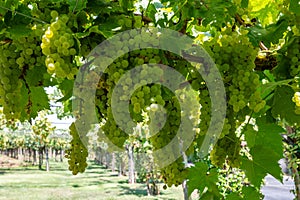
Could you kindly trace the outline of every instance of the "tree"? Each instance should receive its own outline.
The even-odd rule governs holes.
[[[75,1],[60,0],[26,1],[13,0],[0,2],[1,47],[0,52],[0,102],[7,121],[19,120],[24,121],[36,117],[39,111],[49,108],[49,100],[43,88],[56,85],[64,96],[59,101],[64,103],[66,113],[72,111],[76,120],[70,127],[70,133],[73,138],[66,156],[69,160],[70,169],[73,173],[84,172],[86,167],[87,143],[86,135],[93,124],[101,123],[102,132],[100,138],[115,150],[124,146],[137,123],[143,122],[142,113],[162,107],[165,111],[156,114],[149,123],[155,124],[148,141],[156,152],[170,144],[170,148],[162,153],[154,154],[154,160],[160,166],[161,175],[168,186],[181,184],[187,179],[189,193],[198,188],[200,197],[213,199],[228,198],[260,199],[259,189],[267,172],[280,180],[281,172],[277,162],[283,155],[282,133],[291,136],[288,126],[298,131],[300,123],[299,73],[300,49],[299,15],[300,11],[299,2],[294,0],[264,1],[257,0],[251,1],[244,0],[220,1],[207,0],[199,1],[150,1],[145,5],[138,1],[79,0]],[[220,193],[218,187],[220,171],[225,165],[229,171],[236,168],[244,172],[250,182],[235,192]],[[187,137],[192,144],[185,148],[179,148],[180,141],[187,142]],[[194,162],[194,167],[185,167],[184,162]],[[299,173],[294,166],[293,176],[299,177]],[[92,51],[100,42],[102,46]],[[182,154],[187,155],[187,161],[182,158]]]
[[[46,117],[46,113],[44,112],[40,112],[37,118],[35,118],[34,123],[32,127],[33,132],[35,133],[38,145],[39,159],[39,169],[42,169],[43,159],[43,153],[45,150],[46,158],[46,170],[49,171],[49,151],[48,146],[49,140],[48,136],[54,131],[55,127],[52,127],[50,123],[48,121]]]

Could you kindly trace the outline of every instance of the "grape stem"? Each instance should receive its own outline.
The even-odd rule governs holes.
[[[32,105],[32,103],[30,97],[31,91],[29,86],[27,82],[26,81],[26,77],[25,79],[27,68],[28,70],[28,67],[24,67],[22,71],[22,73],[19,78],[24,81],[25,87],[27,88],[28,92],[28,102],[26,106],[26,112],[29,116],[31,112],[31,109],[30,109]]]
[[[185,1],[181,6],[174,14],[168,21],[168,24],[170,24],[175,16],[178,14],[185,5],[187,2],[188,4],[188,0],[185,0]]]
[[[15,14],[22,15],[23,16],[31,19],[45,24],[50,24],[44,21],[30,16],[17,11],[14,11],[8,8],[1,6],[0,7],[1,8],[5,10],[7,10]]]
[[[259,43],[260,48],[263,50],[268,51],[269,50],[264,44],[261,40]]]

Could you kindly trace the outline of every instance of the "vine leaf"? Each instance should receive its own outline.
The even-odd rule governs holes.
[[[292,99],[294,95],[294,91],[290,86],[285,85],[281,86],[278,86],[275,91],[274,94],[272,109],[272,114],[275,119],[279,116],[283,121],[283,119],[287,121],[287,122],[291,124],[296,124],[294,123],[300,124],[300,115],[295,114],[295,104],[292,100]]]
[[[208,174],[208,164],[203,162],[197,162],[193,168],[192,166],[189,170],[187,186],[188,184],[188,191],[189,195],[197,188],[202,196],[202,193],[207,186],[208,189],[208,193],[212,194],[215,196],[219,196],[219,192],[216,183],[218,180],[218,174],[216,170],[214,169],[210,170]]]
[[[88,1],[86,0],[67,0],[67,2],[69,5],[69,7],[70,11],[74,12],[75,11],[80,11],[86,8],[86,5]]]
[[[244,8],[248,8],[249,0],[242,0],[241,3],[241,7]]]
[[[226,196],[226,200],[241,200],[242,198],[238,195],[240,194],[234,193],[230,193],[230,194]]]
[[[11,38],[15,39],[19,39],[17,38],[28,36],[32,31],[27,25],[23,24],[17,24],[19,25],[15,25],[12,27],[7,29],[7,33],[9,33],[11,37]]]
[[[57,101],[57,102],[61,102],[66,101],[72,97],[73,88],[74,84],[74,80],[64,80],[59,86],[59,88],[63,94],[64,96],[58,100]]]
[[[279,42],[279,39],[281,39],[283,35],[286,31],[288,27],[288,20],[284,17],[282,17],[278,22],[270,25],[265,28],[259,25],[256,25],[250,28],[249,31],[248,35],[252,43],[257,46],[261,40],[262,41],[263,41],[265,46],[266,45],[269,48],[273,42],[274,45],[275,44]]]
[[[20,93],[22,97],[20,100],[20,105],[22,108],[26,108],[26,106],[28,103],[28,90],[25,85],[26,84],[23,84],[21,89]],[[20,118],[20,122],[21,120],[22,122],[26,120],[27,118],[28,120],[28,115],[27,111],[26,113],[27,109],[22,109]]]
[[[252,125],[247,125],[246,129],[245,127],[245,133],[244,131],[245,137],[246,142],[247,140],[247,146],[250,148],[254,147],[256,139],[257,134],[258,132],[254,130]]]
[[[290,11],[296,13],[294,14],[299,15],[300,11],[300,7],[299,0],[290,0],[290,4],[289,9]]]
[[[249,187],[251,186],[247,187],[246,186],[242,188],[242,192],[244,196],[244,199],[258,200],[261,199],[261,195],[262,196],[259,191],[255,188],[253,187]]]
[[[274,22],[277,21],[280,10],[277,8],[276,4],[273,3],[272,0],[260,0],[258,1],[249,1],[249,7],[251,7],[251,16],[257,18],[263,26],[265,26]]]
[[[247,176],[252,184],[257,187],[260,187],[263,179],[268,173],[272,175],[279,180],[281,180],[281,169],[278,163],[279,159],[281,159],[283,155],[283,151],[282,140],[280,133],[284,132],[283,128],[275,124],[266,123],[266,119],[260,117],[257,121],[258,131],[248,128],[245,133],[245,138],[248,144],[249,142],[250,153],[252,156],[252,160],[244,157],[242,159],[242,164],[241,168],[244,169]]]
[[[157,10],[155,5],[157,4],[151,4],[153,3],[149,4],[146,10],[146,16],[150,18],[153,22],[156,22],[156,18],[155,16],[158,11]]]
[[[273,81],[275,82],[270,82],[262,85],[261,88],[262,97],[266,97],[267,96],[274,91],[277,87],[278,86],[285,85],[293,81],[293,79],[286,79],[288,80],[276,81],[278,82]]]
[[[32,103],[32,106],[30,115],[31,118],[35,118],[36,117],[38,112],[44,109],[50,109],[48,96],[47,95],[43,87],[31,87],[30,90],[31,91],[30,95],[30,99]]]
[[[58,83],[55,81],[57,80],[52,80],[51,77],[51,75],[47,73],[47,69],[48,68],[39,66],[35,66],[31,69],[28,69],[25,77],[26,81],[30,87],[33,86],[38,86],[43,85],[44,87],[53,86]]]

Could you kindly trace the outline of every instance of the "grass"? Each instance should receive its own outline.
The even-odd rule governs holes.
[[[127,177],[121,177],[117,176],[117,173],[113,173],[108,170],[101,167],[90,162],[88,167],[85,173],[73,176],[69,170],[66,162],[63,163],[51,161],[50,164],[50,172],[43,171],[37,169],[37,166],[32,167],[4,168],[0,169],[0,200],[41,200],[60,200],[77,199],[92,200],[96,199],[111,200],[132,200],[143,199],[172,200],[183,199],[182,187],[175,188],[175,187],[165,190],[161,189],[163,185],[159,185],[161,193],[159,196],[153,197],[148,197],[146,191],[146,184],[126,184]]]

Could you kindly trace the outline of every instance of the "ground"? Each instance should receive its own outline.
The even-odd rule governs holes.
[[[0,168],[11,168],[18,167],[26,165],[26,163],[24,163],[17,159],[13,159],[7,156],[3,155],[0,154]]]
[[[37,169],[37,166],[30,166],[20,167],[21,163],[17,160],[9,159],[4,156],[0,156],[0,200],[21,200],[25,199],[40,200],[38,199],[57,200],[62,199],[66,200],[70,199],[74,200],[78,199],[93,200],[95,199],[112,200],[126,199],[130,200],[145,199],[172,200],[183,199],[182,187],[174,187],[167,190],[162,190],[163,184],[159,185],[161,191],[161,195],[154,197],[147,197],[146,184],[135,184],[131,185],[127,184],[127,177],[120,177],[115,173],[101,167],[90,162],[88,168],[85,173],[73,176],[69,170],[66,161],[62,163],[53,161],[50,162],[50,172],[43,171]]]

